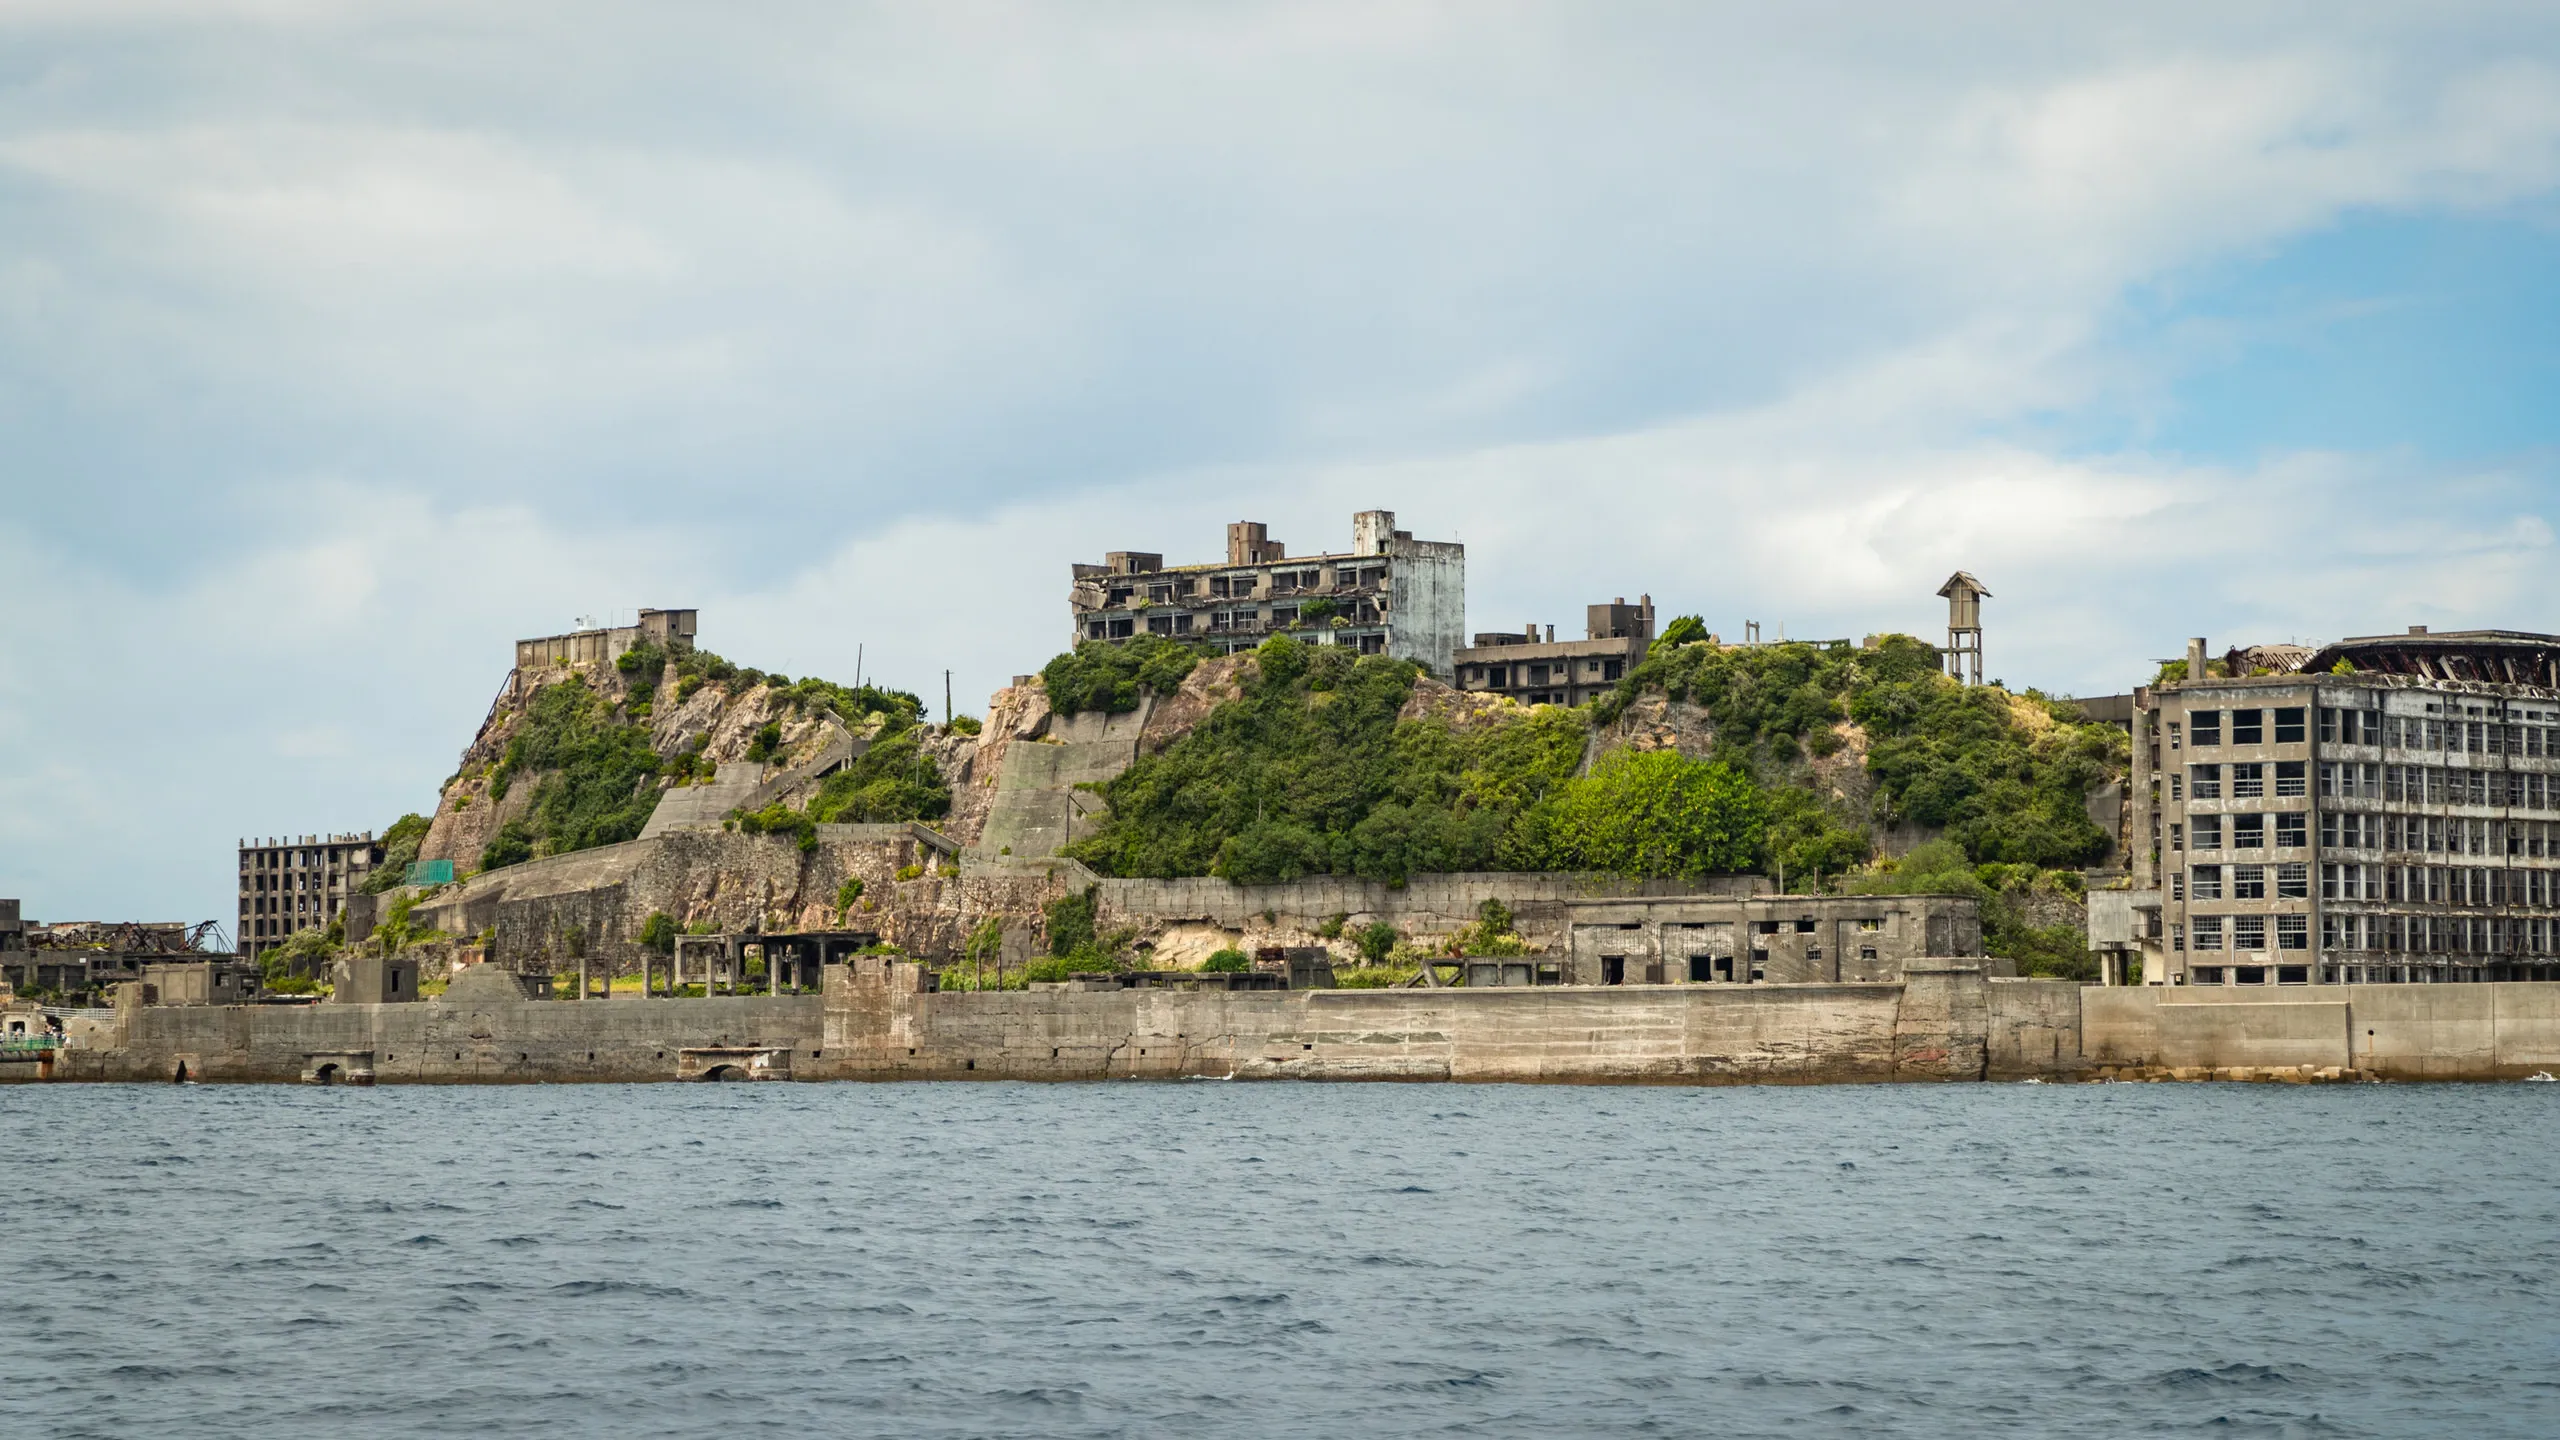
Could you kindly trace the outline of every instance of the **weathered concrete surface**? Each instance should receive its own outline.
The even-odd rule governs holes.
[[[817,997],[740,998],[687,1000],[546,1001],[495,999],[455,1005],[438,1000],[411,1004],[131,1008],[109,1019],[71,1021],[57,1079],[297,1082],[311,1076],[315,1063],[336,1063],[342,1080],[423,1083],[501,1083],[679,1079],[686,1051],[718,1049],[809,1051],[821,1030]]]
[[[392,1005],[137,1008],[75,1025],[56,1079],[151,1080],[481,1083],[704,1078],[725,1069],[739,1078],[957,1078],[1062,1079],[1202,1077],[1611,1083],[1833,1083],[1986,1078],[1994,1055],[2026,1073],[2063,1077],[2077,1072],[2077,1053],[1989,1031],[2000,1014],[2050,1019],[2045,999],[1963,967],[1940,968],[1902,984],[1702,985],[1286,992],[1138,990],[933,993],[916,963],[862,956],[849,966],[827,966],[824,997],[582,1001],[519,999],[510,987],[477,986],[463,999]]]
[[[2148,986],[2085,990],[2081,998],[2086,1063],[2095,1070],[2202,1078],[2212,1074],[2305,1071],[2388,1079],[2497,1080],[2560,1071],[2560,983],[2508,982],[2487,984],[2318,986],[2270,988]]]

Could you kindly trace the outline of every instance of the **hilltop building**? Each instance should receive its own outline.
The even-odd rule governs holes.
[[[1076,643],[1122,641],[1144,633],[1202,642],[1232,653],[1252,648],[1276,633],[1293,633],[1310,643],[1337,645],[1418,662],[1439,677],[1448,677],[1465,628],[1465,564],[1463,544],[1414,540],[1410,532],[1394,529],[1394,512],[1376,509],[1355,514],[1350,551],[1291,558],[1260,522],[1229,524],[1225,562],[1167,567],[1159,552],[1109,552],[1102,564],[1073,564],[1070,600]]]
[[[1453,652],[1453,683],[1462,690],[1498,693],[1532,704],[1579,705],[1608,692],[1643,658],[1655,632],[1655,612],[1649,594],[1631,606],[1620,596],[1610,603],[1586,606],[1586,638],[1558,642],[1553,624],[1546,626],[1543,638],[1535,623],[1518,633],[1494,632],[1473,635],[1473,645]]]
[[[238,954],[252,960],[305,929],[325,929],[383,858],[383,846],[369,833],[242,840],[239,845]]]
[[[2560,979],[2560,636],[2489,630],[2436,634],[2415,626],[2405,635],[2347,639],[2315,650],[2268,646],[2226,656],[2227,676],[2209,676],[2203,640],[2189,642],[2184,678],[2136,693],[2133,742],[2136,878],[2154,918],[2140,927],[2146,982],[2200,985],[2455,982]]]
[[[555,664],[609,664],[645,640],[672,652],[690,651],[694,646],[698,611],[691,609],[670,610],[640,609],[634,625],[584,628],[563,634],[516,641],[515,666],[521,670]]]

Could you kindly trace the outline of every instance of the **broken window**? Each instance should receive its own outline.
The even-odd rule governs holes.
[[[2222,846],[2222,819],[2217,816],[2197,816],[2192,819],[2192,840],[2194,849],[2200,851],[2219,850]]]
[[[2231,743],[2235,745],[2256,745],[2264,743],[2264,711],[2256,709],[2231,711]]]
[[[2297,848],[2307,844],[2307,815],[2302,812],[2281,812],[2276,815],[2276,845],[2280,848]]]
[[[2236,865],[2231,868],[2231,897],[2237,899],[2265,899],[2265,867],[2257,865]]]
[[[2266,917],[2254,915],[2232,916],[2232,949],[2236,951],[2263,951],[2266,947]]]
[[[2224,928],[2224,916],[2193,916],[2192,923],[2192,949],[2199,951],[2218,951],[2223,948]],[[2211,972],[2217,977],[2215,981],[2202,983],[2218,983],[2218,972]]]
[[[2298,744],[2305,742],[2305,709],[2301,707],[2281,707],[2274,710],[2274,739],[2276,744]]]
[[[2221,742],[2222,712],[2218,710],[2190,711],[2188,719],[2190,725],[2192,742],[2198,746],[2218,746]]]
[[[2284,950],[2307,950],[2307,916],[2294,914],[2276,916],[2277,925],[2278,947]],[[2304,983],[2297,967],[2287,967],[2279,973],[2280,983]]]
[[[2231,848],[2240,849],[2263,848],[2265,841],[2265,816],[2261,814],[2244,814],[2231,816]]]
[[[2190,769],[2192,797],[2198,800],[2217,799],[2221,797],[2221,765],[2192,765]]]
[[[2308,876],[2307,863],[2294,862],[2276,865],[2276,888],[2277,898],[2284,899],[2308,898]]]
[[[2277,761],[2275,766],[2276,788],[2275,792],[2278,797],[2298,797],[2306,794],[2305,774],[2307,761]]]
[[[2238,763],[2231,767],[2231,797],[2236,798],[2259,798],[2265,795],[2265,766],[2261,763]]]
[[[2203,865],[2193,867],[2192,898],[2198,901],[2225,899],[2224,884],[2224,868],[2218,865]]]

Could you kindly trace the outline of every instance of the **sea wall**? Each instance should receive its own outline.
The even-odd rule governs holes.
[[[2287,1072],[2394,1079],[2497,1080],[2560,1071],[2560,985],[2549,981],[2450,985],[2336,985],[2278,989],[2226,987],[2125,987],[2082,991],[2082,1038],[2087,1064],[2100,1073],[2188,1078],[2267,1076]]]
[[[934,993],[920,964],[861,956],[850,965],[826,967],[824,995],[701,999],[546,1000],[481,997],[384,1005],[130,1007],[108,1018],[74,1020],[51,1079],[476,1083],[697,1079],[727,1066],[743,1078],[954,1079],[1267,1078],[1625,1083],[1836,1083],[2066,1076],[2078,1070],[2076,1028],[2001,1032],[2016,1016],[2042,1023],[2072,1013],[2068,983],[1987,979],[1972,965],[1916,970],[1904,984],[1708,985],[1258,992],[1167,988]]]

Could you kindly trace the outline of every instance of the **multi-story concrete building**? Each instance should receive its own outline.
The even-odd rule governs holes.
[[[2416,626],[2407,635],[2350,639],[2315,650],[2233,651],[2229,677],[2208,677],[2203,641],[2190,641],[2185,679],[2136,693],[2133,784],[2138,886],[2156,886],[2157,923],[2142,927],[2145,981],[2205,985],[2443,982],[2560,978],[2560,636],[2491,631],[2432,634]]]
[[[1465,548],[1456,542],[1419,541],[1394,527],[1393,511],[1375,510],[1355,514],[1350,551],[1291,558],[1260,522],[1229,524],[1225,563],[1166,567],[1161,553],[1110,552],[1101,565],[1075,563],[1070,597],[1076,643],[1122,641],[1144,633],[1204,643],[1229,653],[1252,648],[1274,634],[1292,633],[1307,641],[1416,661],[1445,679],[1462,638],[1465,614]]]
[[[1496,632],[1475,634],[1472,645],[1453,653],[1453,682],[1459,689],[1503,694],[1530,704],[1578,705],[1612,690],[1628,670],[1642,660],[1655,632],[1655,610],[1648,594],[1631,606],[1620,596],[1610,603],[1586,606],[1586,638],[1558,642],[1553,625],[1546,626],[1543,638],[1535,623],[1518,633]]]
[[[588,627],[558,635],[519,640],[515,648],[517,669],[530,669],[552,664],[609,664],[644,640],[673,652],[692,650],[696,633],[697,611],[692,609],[670,610],[640,609],[634,625]]]
[[[380,861],[384,851],[371,832],[356,834],[288,837],[239,842],[238,954],[253,959],[303,930],[327,927]]]

